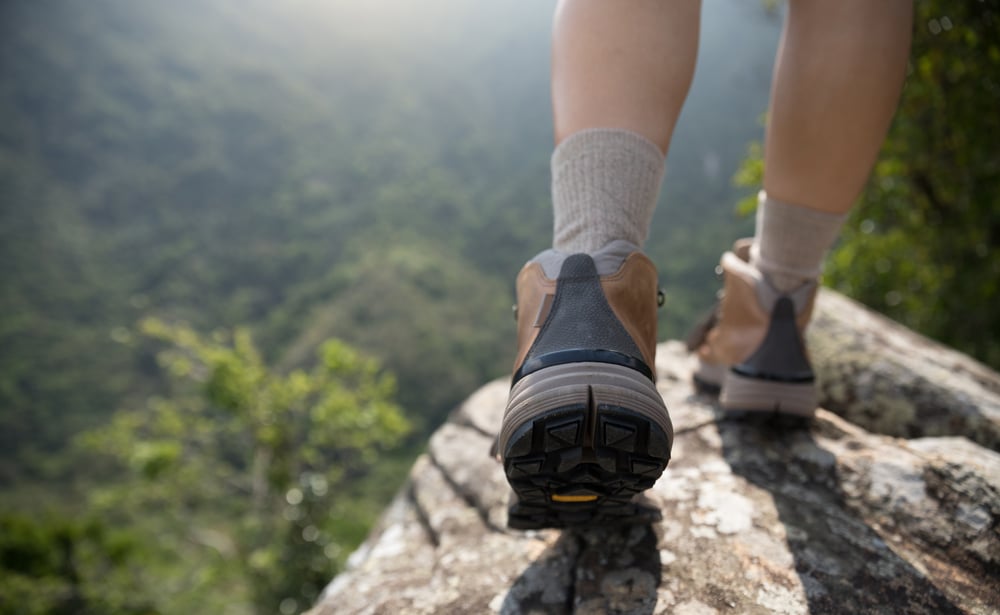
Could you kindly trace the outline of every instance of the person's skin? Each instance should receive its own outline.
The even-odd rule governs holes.
[[[561,0],[557,6],[553,31],[552,62],[552,94],[556,145],[578,131],[589,128],[624,128],[640,134],[656,144],[666,153],[674,127],[693,77],[700,25],[700,0]]]
[[[832,213],[845,213],[851,208],[867,180],[896,109],[906,73],[912,26],[913,0],[791,0],[775,65],[768,123],[765,140],[764,188],[768,195],[780,201]]]
[[[776,200],[834,213],[849,211],[867,179],[896,108],[903,83],[911,36],[912,0],[792,0],[775,66],[770,112],[765,143],[765,191]],[[694,72],[700,21],[700,0],[561,0],[556,10],[552,54],[552,95],[556,145],[575,132],[589,128],[624,128],[643,135],[666,152]]]

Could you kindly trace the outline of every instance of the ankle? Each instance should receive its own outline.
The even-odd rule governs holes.
[[[766,280],[776,289],[785,293],[793,292],[804,285],[814,282],[819,278],[826,254],[838,236],[848,214],[830,214],[799,205],[777,201],[760,191],[755,236],[750,251],[750,263],[763,274]]]

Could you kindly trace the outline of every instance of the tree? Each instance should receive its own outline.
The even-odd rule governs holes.
[[[175,383],[170,399],[151,399],[145,408],[118,413],[109,425],[84,436],[87,447],[105,453],[128,471],[125,479],[92,491],[90,499],[95,508],[109,519],[135,526],[150,544],[159,545],[159,560],[150,566],[183,573],[155,583],[164,587],[163,603],[180,613],[191,605],[206,609],[205,596],[228,586],[232,593],[220,592],[229,605],[243,603],[261,613],[290,612],[313,600],[335,571],[343,551],[332,526],[331,511],[351,507],[350,488],[384,450],[398,443],[409,427],[393,399],[395,383],[375,362],[335,339],[323,343],[312,371],[298,370],[279,375],[265,365],[247,330],[203,336],[186,327],[149,319],[142,324],[143,333],[171,344],[158,358]]]

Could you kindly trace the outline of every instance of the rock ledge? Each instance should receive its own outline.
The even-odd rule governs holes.
[[[517,532],[506,529],[507,486],[499,465],[487,455],[506,401],[507,381],[491,382],[472,395],[431,438],[428,452],[417,460],[406,483],[368,539],[350,558],[348,570],[333,580],[311,613],[505,613],[835,613],[839,612],[996,613],[1000,607],[1000,455],[993,450],[1000,441],[1000,374],[885,320],[842,297],[825,290],[810,337],[822,383],[825,405],[852,420],[822,409],[809,429],[733,421],[723,418],[713,398],[697,394],[690,385],[693,361],[678,341],[658,347],[658,386],[671,412],[676,433],[673,461],[648,497],[662,508],[663,520],[653,525],[568,531]]]

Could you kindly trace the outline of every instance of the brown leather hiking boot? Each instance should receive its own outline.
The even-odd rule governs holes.
[[[688,348],[698,354],[699,366],[694,376],[696,383],[703,389],[720,391],[720,404],[726,412],[772,413],[809,417],[813,416],[817,403],[815,381],[804,342],[804,331],[810,319],[818,286],[817,282],[810,282],[790,293],[782,293],[775,289],[749,261],[750,240],[740,240],[721,259],[724,287],[720,301],[708,318],[698,325],[688,340]]]
[[[580,254],[565,256],[549,250],[527,263],[517,278],[518,349],[510,395],[496,448],[516,497],[509,511],[509,526],[520,529],[644,521],[659,517],[632,497],[653,485],[669,461],[673,433],[669,415],[654,382],[658,293],[656,270],[651,261],[629,243],[617,240],[594,255]]]

